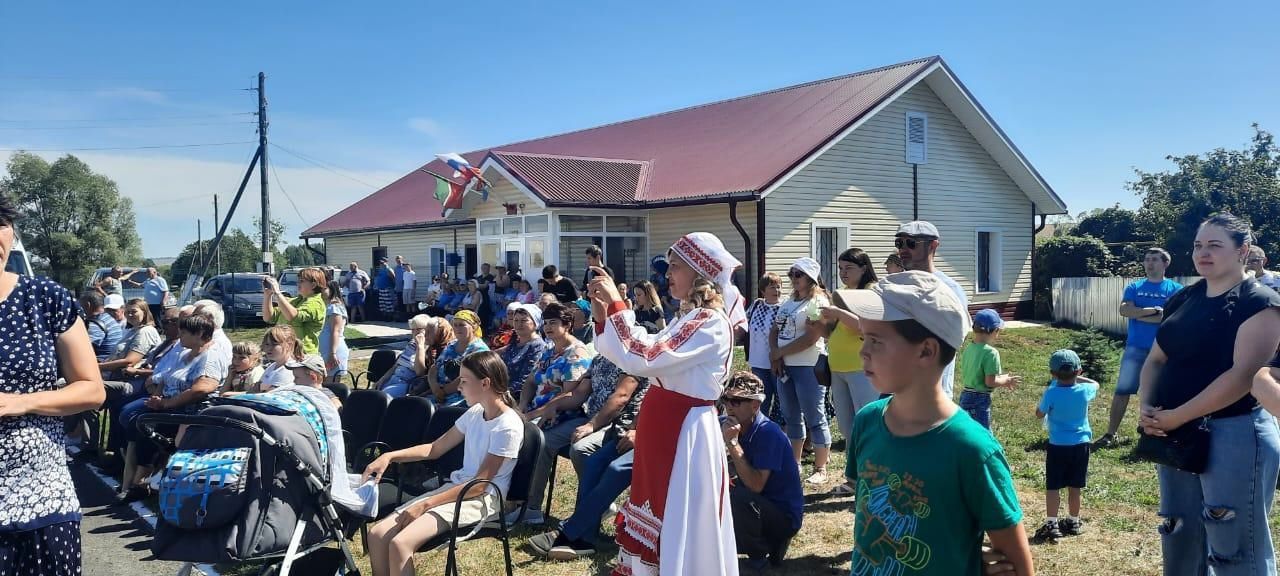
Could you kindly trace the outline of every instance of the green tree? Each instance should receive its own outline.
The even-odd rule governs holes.
[[[256,271],[260,256],[259,245],[251,236],[239,229],[231,229],[224,235],[220,247],[223,272],[251,272]],[[188,275],[199,273],[202,252],[206,261],[211,257],[212,240],[205,240],[199,243],[195,242],[187,244],[170,267],[170,283],[175,286],[183,286]],[[209,275],[214,274],[214,268],[210,265]]]
[[[20,213],[19,228],[27,248],[31,253],[47,261],[50,275],[65,286],[78,286],[86,280],[94,268],[119,264],[135,264],[141,261],[141,249],[131,200],[121,195],[115,182],[103,175],[94,173],[87,164],[70,154],[51,163],[31,153],[18,152],[9,157],[6,177],[0,181],[0,192],[16,200]]]
[[[1254,123],[1254,134],[1249,146],[1240,150],[1217,149],[1203,155],[1168,156],[1175,166],[1175,170],[1150,173],[1138,171],[1138,180],[1129,185],[1144,200],[1139,216],[1145,227],[1155,233],[1157,242],[1171,253],[1173,261],[1169,269],[1170,275],[1188,275],[1196,273],[1190,255],[1193,240],[1200,222],[1214,212],[1227,211],[1247,219],[1252,223],[1257,241],[1269,254],[1280,253],[1280,154],[1276,147],[1273,136]]]
[[[1080,219],[1073,230],[1071,235],[1080,236],[1091,236],[1101,240],[1107,244],[1119,244],[1137,241],[1148,241],[1154,239],[1141,225],[1137,212],[1116,205],[1108,208],[1093,210]]]
[[[305,245],[301,244],[287,246],[284,251],[284,255],[285,265],[289,267],[303,267],[312,266],[317,263],[315,256]]]

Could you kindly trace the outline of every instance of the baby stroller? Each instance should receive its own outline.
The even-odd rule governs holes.
[[[178,426],[186,427],[161,476],[159,511],[152,551],[156,559],[186,562],[185,574],[193,563],[234,563],[269,560],[260,574],[359,574],[347,544],[343,518],[330,495],[331,474],[329,437],[311,390],[292,387],[268,393],[213,399],[213,405],[197,414],[148,413],[138,418],[138,426],[154,440],[170,446],[173,442],[159,432],[174,432]],[[331,541],[339,544],[336,550],[325,546]]]

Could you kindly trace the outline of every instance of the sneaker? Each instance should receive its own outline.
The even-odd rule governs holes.
[[[1034,533],[1034,539],[1040,541],[1054,541],[1057,539],[1063,537],[1057,522],[1047,521]]]
[[[794,536],[790,536],[776,543],[770,551],[768,557],[769,563],[774,567],[779,567],[783,562],[789,549],[789,546]]]
[[[543,557],[547,556],[554,546],[560,534],[560,530],[554,530],[531,537],[528,541],[529,544],[536,554]]]
[[[1115,448],[1119,443],[1114,434],[1107,433],[1094,443],[1095,447],[1102,448]]]
[[[1064,518],[1058,521],[1058,525],[1059,529],[1062,534],[1070,536],[1077,536],[1083,534],[1083,523],[1080,519],[1074,518]]]
[[[559,561],[570,561],[588,557],[594,555],[596,551],[593,545],[581,540],[571,540],[561,532],[557,537],[548,555],[551,559]]]
[[[804,481],[808,484],[815,485],[819,485],[824,484],[828,481],[825,471],[817,471]]]
[[[609,522],[613,521],[616,516],[620,511],[616,503],[612,503],[609,507],[601,517],[602,522]]]

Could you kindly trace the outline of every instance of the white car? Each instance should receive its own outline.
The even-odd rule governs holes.
[[[15,238],[15,241],[10,251],[5,267],[5,271],[28,276],[34,275],[30,262],[20,238]]]
[[[298,273],[307,267],[291,267],[283,270],[278,274],[277,279],[281,292],[286,296],[293,296],[297,294]],[[320,266],[316,266],[326,272],[329,277],[335,279],[341,276],[342,270],[336,267]],[[346,288],[344,287],[340,289],[345,299]]]

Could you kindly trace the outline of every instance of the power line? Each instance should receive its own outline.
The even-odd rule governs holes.
[[[342,172],[337,167],[317,159],[312,158],[279,145],[271,141],[270,145],[298,158],[335,174],[376,190],[385,187],[369,183]]]
[[[298,217],[303,224],[310,228],[309,221],[304,217],[302,215],[296,204],[283,186],[279,178],[274,164],[270,164],[269,167],[276,182],[282,193],[290,203]]]
[[[189,148],[223,146],[250,144],[257,143],[253,141],[237,141],[232,142],[185,144],[156,145],[125,147],[91,147],[69,148],[47,148],[43,149],[31,148],[0,148],[0,152],[59,152],[92,151],[134,150]]]
[[[73,126],[6,126],[0,125],[0,130],[39,131],[84,130],[107,129],[141,129],[164,128],[209,126],[242,126],[256,123],[252,121],[238,121],[234,122],[211,122],[189,123],[149,124],[108,124]]]
[[[0,119],[0,123],[19,123],[24,124],[54,122],[94,122],[117,121],[145,121],[180,120],[218,118],[245,116],[254,116],[256,112],[237,112],[231,113],[167,116],[131,117],[82,118],[78,119],[45,119],[41,120],[27,119]]]

